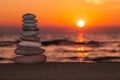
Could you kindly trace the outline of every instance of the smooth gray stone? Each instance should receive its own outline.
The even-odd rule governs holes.
[[[33,19],[37,17],[35,15],[31,13],[26,13],[28,14],[25,14],[21,17],[24,19]]]
[[[39,35],[39,31],[21,31],[21,35],[24,36],[35,36]]]
[[[37,47],[28,47],[23,46],[19,47],[15,49],[15,53],[18,55],[30,55],[41,54],[45,52],[45,49],[44,49]]]
[[[28,41],[39,42],[40,41],[40,37],[38,36],[30,36],[32,37],[21,36],[20,39],[24,41]]]
[[[26,56],[22,56],[16,57],[12,59],[15,63],[23,63],[27,64],[40,63],[46,62],[47,58],[45,55],[39,54],[40,55],[36,55]]]
[[[22,41],[18,43],[18,46],[22,46],[33,47],[41,47],[43,45],[39,42],[35,42],[29,41]]]
[[[22,22],[27,23],[37,23],[38,21],[34,19],[32,20],[22,20]]]
[[[25,31],[36,31],[40,30],[36,27],[30,26],[28,27],[23,27],[21,28]]]
[[[36,27],[38,25],[34,23],[23,23],[22,25],[25,27],[31,27],[32,26]]]

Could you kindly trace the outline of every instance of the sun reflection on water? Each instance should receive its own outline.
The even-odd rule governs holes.
[[[84,42],[85,41],[84,36],[83,32],[82,34],[81,32],[79,35],[78,33],[78,37],[77,41],[80,42]]]
[[[77,53],[77,57],[79,57],[79,62],[84,62],[85,59],[88,55],[88,53],[86,53],[86,49],[84,45],[80,45],[82,46],[78,46],[77,49],[77,51],[80,53]],[[83,35],[82,33],[78,35],[78,40],[77,41],[82,43],[83,42],[85,41],[84,37],[84,33]]]

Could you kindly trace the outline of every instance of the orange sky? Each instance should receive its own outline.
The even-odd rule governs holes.
[[[31,12],[32,13],[36,14],[37,18],[39,21],[38,25],[41,26],[76,26],[76,22],[81,19],[85,20],[87,26],[120,26],[120,0],[1,0],[0,3],[0,27],[3,26],[16,26],[21,25],[21,16],[25,13]]]

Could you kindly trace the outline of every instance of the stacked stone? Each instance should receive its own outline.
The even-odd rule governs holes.
[[[23,21],[23,25],[21,33],[21,38],[20,36],[21,41],[19,42],[18,46],[15,50],[15,53],[18,55],[22,55],[18,57],[16,57],[13,59],[15,63],[41,63],[46,61],[47,57],[44,55],[42,54],[46,51],[44,49],[40,48],[41,46],[39,34],[39,30],[36,26],[38,25],[36,24],[37,22],[36,18],[35,20],[36,16],[34,14],[28,13],[22,16],[23,20],[21,21]]]

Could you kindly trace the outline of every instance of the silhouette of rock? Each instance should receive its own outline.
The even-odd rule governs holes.
[[[22,29],[23,31],[21,33],[21,38],[20,36],[21,41],[17,42],[18,43],[17,47],[19,47],[15,49],[15,53],[18,55],[22,55],[23,56],[16,57],[12,59],[15,63],[41,63],[46,61],[47,59],[48,58],[44,55],[42,54],[46,51],[44,49],[40,48],[42,45],[40,42],[40,37],[38,37],[39,33],[36,23],[39,22],[35,19],[33,19],[37,17],[33,14],[29,13],[28,13],[22,16],[23,20],[21,21],[23,21],[23,25]]]

